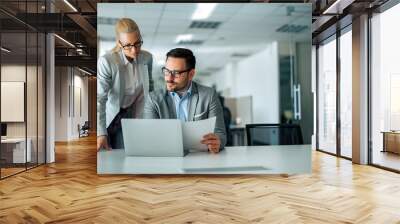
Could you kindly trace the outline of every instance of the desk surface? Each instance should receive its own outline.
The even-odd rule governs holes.
[[[14,138],[8,137],[10,138],[6,137],[8,138],[1,139],[1,143],[16,143],[25,142],[25,138]],[[27,138],[28,141],[30,141],[30,138]]]
[[[386,134],[400,134],[400,131],[381,131],[381,133]]]
[[[285,146],[245,146],[227,147],[218,154],[213,154],[206,152],[192,152],[183,157],[136,157],[130,156],[126,157],[124,149],[114,149],[109,151],[103,150],[99,151],[97,157],[97,173],[100,174],[290,174],[311,173],[311,145],[287,145]]]

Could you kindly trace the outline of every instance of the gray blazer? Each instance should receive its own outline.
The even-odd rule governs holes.
[[[217,94],[215,90],[209,87],[203,86],[192,81],[192,94],[189,102],[188,119],[189,121],[193,121],[205,119],[216,116],[216,123],[214,133],[219,136],[221,143],[221,149],[226,145],[226,137],[224,120],[223,115],[223,110]],[[150,93],[149,97],[146,99],[144,108],[143,117],[149,119],[176,119],[177,117],[173,100],[165,89],[160,90],[156,90]]]
[[[119,112],[123,100],[125,87],[125,76],[130,73],[133,73],[133,67],[126,58],[122,51],[116,52],[112,52],[110,51],[98,59],[97,72],[97,136],[103,135],[107,135],[107,128],[115,117]],[[146,99],[152,89],[152,56],[148,51],[141,50],[138,57],[138,70],[142,81],[143,79],[144,98]]]

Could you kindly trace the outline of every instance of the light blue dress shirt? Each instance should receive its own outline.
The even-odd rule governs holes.
[[[169,92],[169,94],[173,100],[175,105],[176,112],[177,118],[183,121],[188,121],[188,109],[190,97],[192,93],[192,83],[190,83],[190,86],[186,92],[181,96],[176,92]]]

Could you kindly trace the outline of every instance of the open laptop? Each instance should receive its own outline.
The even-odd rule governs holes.
[[[126,156],[136,156],[159,157],[183,157],[185,153],[183,147],[182,134],[181,121],[176,119],[122,119],[121,122],[122,126],[122,130]]]

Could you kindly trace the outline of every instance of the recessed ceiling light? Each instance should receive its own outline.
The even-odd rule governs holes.
[[[93,75],[91,73],[85,70],[78,67],[78,71],[79,70],[84,73],[89,75]]]
[[[193,35],[191,34],[181,34],[183,35],[178,35],[175,41],[177,43],[184,41],[189,41],[193,39]]]
[[[215,8],[217,4],[218,3],[201,3],[197,4],[197,7],[195,11],[192,16],[192,20],[199,20],[208,18],[211,14]]]
[[[331,13],[336,14],[340,14],[337,11],[339,10],[338,6],[341,1],[342,0],[337,0],[332,4],[325,10],[324,11],[322,14],[329,14]]]
[[[64,0],[64,1],[73,11],[78,12],[78,11],[68,0]]]
[[[75,48],[75,45],[74,45],[70,42],[60,36],[56,34],[53,35],[68,45],[74,48]]]
[[[7,53],[10,53],[12,51],[4,47],[1,47],[1,51],[3,51]]]

